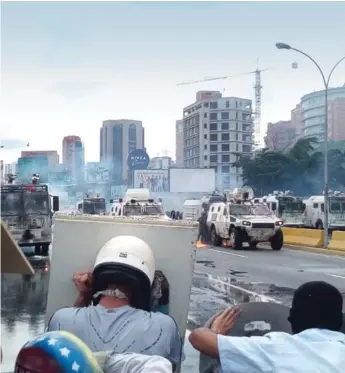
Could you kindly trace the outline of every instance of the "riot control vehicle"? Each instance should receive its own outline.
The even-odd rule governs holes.
[[[32,177],[32,184],[16,184],[14,175],[9,175],[8,179],[8,183],[1,185],[1,218],[7,226],[13,237],[20,247],[34,247],[36,255],[48,256],[49,248],[52,241],[52,228],[54,215],[59,209],[59,198],[56,196],[51,196],[47,185],[39,184],[39,175],[35,173]]]
[[[266,204],[253,201],[254,194],[251,188],[246,187],[242,188],[236,188],[232,193],[228,194],[226,202],[216,202],[211,205],[208,213],[207,224],[210,230],[212,244],[219,247],[223,241],[227,241],[229,246],[237,250],[242,249],[244,243],[248,243],[250,247],[255,248],[259,242],[270,242],[272,250],[280,250],[283,246],[283,230],[282,232],[283,221],[272,214]]]
[[[151,198],[150,197],[148,189],[134,189],[128,189],[124,197],[116,201],[112,200],[110,201],[112,204],[110,215],[116,217],[133,217],[138,219],[145,218],[149,217],[155,219],[167,220],[171,220],[165,213],[161,202],[158,202]]]
[[[96,195],[96,197],[92,197],[88,194],[86,194],[84,199],[81,201],[77,203],[77,210],[79,213],[91,215],[105,215],[106,211],[106,203],[104,198],[101,198],[99,194]]]
[[[338,191],[330,191],[328,198],[329,210],[328,216],[329,224],[329,229],[334,230],[345,230],[345,194]],[[323,194],[318,196],[312,196],[304,201],[306,206],[305,210],[304,221],[306,227],[310,228],[323,229],[324,225],[324,198]]]
[[[274,191],[273,193],[261,199],[263,203],[266,203],[271,212],[276,216],[284,222],[284,226],[291,227],[304,227],[305,225],[304,219],[305,207],[306,207],[301,197],[293,196],[292,191]]]

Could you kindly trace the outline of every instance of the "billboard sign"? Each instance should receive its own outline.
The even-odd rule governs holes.
[[[132,151],[131,151],[128,156],[127,161],[128,168],[131,170],[143,170],[147,169],[148,165],[149,165],[150,159],[148,155],[144,149],[136,149]]]
[[[127,185],[112,185],[111,188],[110,194],[112,199],[117,199],[122,198],[125,194],[127,189]]]
[[[169,192],[169,171],[165,169],[158,170],[155,169],[151,170],[138,170],[134,171],[134,188],[148,188],[150,192]]]
[[[209,193],[214,191],[216,187],[216,177],[215,170],[212,168],[171,168],[169,177],[170,187],[170,192],[189,193]]]
[[[102,162],[88,162],[86,165],[86,182],[91,183],[108,182],[110,179],[110,165],[106,163]]]

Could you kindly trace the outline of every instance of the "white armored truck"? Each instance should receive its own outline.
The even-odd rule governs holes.
[[[133,217],[138,219],[142,219],[148,217],[152,219],[167,220],[171,220],[164,212],[163,206],[161,202],[156,202],[154,199],[150,198],[149,189],[144,189],[128,189],[123,199],[116,201],[111,200],[112,206],[111,205],[110,215],[116,217]]]
[[[282,232],[283,221],[271,213],[265,203],[253,202],[254,193],[251,188],[246,187],[235,189],[232,194],[228,194],[226,202],[216,202],[211,205],[208,213],[207,224],[210,231],[212,244],[216,246],[220,246],[223,240],[229,241],[229,245],[236,250],[242,249],[244,243],[248,243],[250,246],[255,248],[259,242],[270,242],[272,250],[280,250],[283,246],[283,230]]]
[[[274,191],[273,194],[269,194],[269,195],[260,199],[264,203],[266,203],[270,211],[276,216],[284,222],[284,226],[291,227],[304,227],[305,225],[304,219],[303,219],[305,211],[305,205],[301,197],[293,196],[291,191],[287,191],[283,192],[279,191]]]
[[[306,206],[305,210],[304,221],[306,227],[310,228],[323,229],[324,225],[324,198],[323,194],[318,196],[312,196],[304,201]],[[328,197],[329,205],[329,212],[328,216],[330,229],[343,230],[345,229],[345,193],[336,192],[330,192]]]

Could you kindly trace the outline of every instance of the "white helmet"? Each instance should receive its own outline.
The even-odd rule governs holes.
[[[111,284],[125,284],[131,287],[132,293],[132,306],[149,310],[150,304],[151,287],[154,280],[155,272],[155,259],[151,248],[146,242],[134,236],[117,236],[106,242],[100,250],[95,261],[93,273],[93,294],[106,289]]]

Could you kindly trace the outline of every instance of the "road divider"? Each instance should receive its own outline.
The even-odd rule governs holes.
[[[284,239],[284,243],[290,245],[304,246],[313,247],[322,247],[324,240],[324,230],[309,229],[291,228],[283,227]]]
[[[329,244],[328,249],[332,250],[343,251],[345,252],[345,231],[333,231],[330,243]]]

